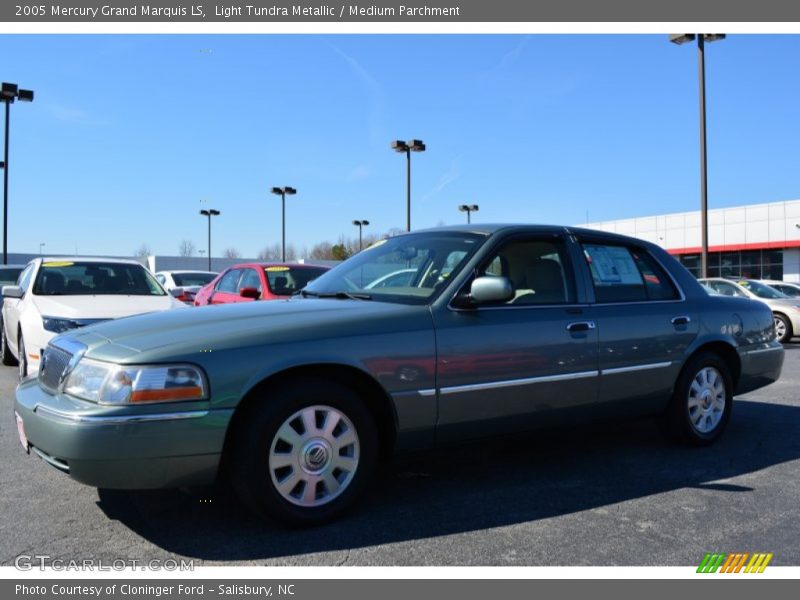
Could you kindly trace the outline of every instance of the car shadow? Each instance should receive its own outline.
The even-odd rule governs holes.
[[[742,400],[737,400],[727,432],[715,445],[707,448],[679,447],[664,440],[653,421],[632,422],[532,433],[522,438],[441,449],[418,458],[406,458],[389,465],[355,509],[334,523],[311,529],[291,529],[253,517],[222,487],[206,490],[121,491],[99,490],[99,506],[109,518],[118,520],[148,541],[171,553],[209,561],[255,561],[413,540],[540,520],[684,488],[694,488],[729,493],[751,493],[754,488],[728,483],[724,480],[800,458],[800,407]]]

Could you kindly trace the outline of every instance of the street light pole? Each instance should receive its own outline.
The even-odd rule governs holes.
[[[467,213],[467,224],[471,224],[471,212],[478,211],[480,206],[474,204],[472,205],[459,205],[458,208],[459,211]]]
[[[208,271],[211,271],[211,220],[212,216],[217,216],[221,214],[221,212],[217,210],[213,209],[201,209],[200,214],[207,217],[208,221]]]
[[[407,171],[406,175],[407,185],[407,231],[411,232],[411,152],[425,152],[426,146],[422,140],[412,139],[408,143],[403,140],[395,140],[391,142],[391,146],[397,153],[406,153],[407,163]]]
[[[362,241],[362,230],[363,226],[367,226],[370,224],[368,220],[355,220],[351,223],[359,228],[359,252],[361,251],[363,246]]]
[[[3,82],[0,91],[0,101],[5,102],[5,125],[4,148],[4,159],[0,165],[3,169],[3,187],[4,193],[3,216],[3,264],[8,264],[8,251],[7,247],[8,231],[8,182],[9,160],[9,137],[10,115],[10,105],[17,99],[23,101],[32,102],[34,97],[34,92],[30,90],[18,89],[18,85],[9,83]]]
[[[43,254],[43,247],[47,244],[43,243],[40,243],[39,246],[39,250],[40,258]]]
[[[705,42],[712,42],[724,39],[726,34],[671,34],[668,39],[679,46],[697,39],[698,55],[699,109],[700,115],[700,181],[701,203],[701,276],[704,278],[708,277],[708,213],[707,190],[707,147],[706,124],[705,75]]]
[[[294,195],[298,191],[294,188],[289,186],[284,187],[274,187],[270,190],[273,194],[280,195],[282,200],[282,262],[286,262],[285,238],[286,240],[285,231],[285,195]]]

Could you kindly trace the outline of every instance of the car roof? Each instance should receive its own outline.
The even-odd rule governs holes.
[[[571,226],[544,224],[485,223],[487,224],[466,224],[447,226],[416,230],[410,233],[434,232],[439,231],[469,233],[473,233],[485,235],[490,235],[500,232],[513,234],[518,233],[570,233],[606,239],[612,241],[624,242],[652,246],[652,243],[642,239],[611,232]],[[409,235],[405,233],[400,235]]]
[[[157,271],[157,274],[162,273],[174,274],[193,273],[198,273],[211,274],[215,275],[219,273],[217,272],[198,269],[185,269],[183,270],[165,270]]]
[[[251,263],[238,263],[226,268],[229,269],[251,267],[258,267],[262,268],[275,267],[304,268],[317,268],[330,269],[330,266],[316,264],[300,263],[263,262],[253,262]]]
[[[39,260],[43,263],[52,262],[79,262],[84,263],[88,262],[105,263],[134,264],[141,266],[145,266],[140,261],[133,259],[120,258],[90,257],[77,256],[73,257],[67,256],[58,256],[54,257],[43,257],[40,259],[33,259],[35,260]]]

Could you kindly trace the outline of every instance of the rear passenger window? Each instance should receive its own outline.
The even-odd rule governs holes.
[[[678,292],[668,276],[652,257],[640,249],[623,246],[598,244],[583,244],[584,254],[592,276],[596,299],[598,303],[674,300],[679,298]]]

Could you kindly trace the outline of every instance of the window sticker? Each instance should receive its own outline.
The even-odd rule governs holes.
[[[44,267],[57,268],[73,266],[74,264],[73,262],[63,261],[53,261],[49,262],[42,263],[43,268]]]
[[[592,269],[592,273],[596,283],[603,285],[643,285],[641,275],[629,251],[625,247],[585,245],[585,251]]]
[[[264,269],[267,272],[283,272],[288,271],[291,269],[289,267],[283,266],[271,266]]]

